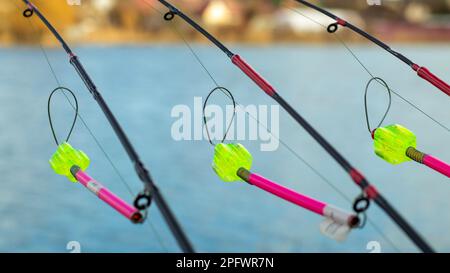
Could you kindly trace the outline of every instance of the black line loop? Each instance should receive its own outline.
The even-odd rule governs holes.
[[[170,21],[174,18],[176,14],[172,11],[170,11],[164,14],[164,20],[169,21]]]
[[[48,116],[50,127],[52,134],[57,146],[59,146],[59,144],[54,128],[51,115],[51,100],[54,94],[58,91],[64,92],[66,91],[70,93],[74,99],[75,105],[75,113],[73,121],[68,134],[65,141],[68,142],[70,137],[72,133],[77,120],[79,110],[78,105],[78,101],[75,95],[70,89],[63,87],[58,87],[53,90],[49,96],[48,101]]]
[[[33,16],[34,12],[33,9],[29,8],[25,9],[23,12],[23,16],[27,18],[31,18],[29,17]]]
[[[368,91],[372,82],[375,81],[382,85],[386,88],[388,95],[389,100],[388,101],[388,105],[384,114],[381,120],[375,129],[381,126],[388,114],[390,110],[392,102],[392,96],[390,87],[388,85],[382,78],[378,77],[372,77],[368,82],[365,88],[364,100],[365,114],[366,118],[366,122],[369,133],[372,133],[373,129],[371,129],[369,118],[368,110],[368,106],[367,99]]]
[[[327,28],[327,31],[330,33],[335,33],[338,29],[338,23],[334,23],[330,24]]]
[[[236,102],[233,95],[232,94],[229,90],[223,87],[218,86],[210,91],[205,100],[203,107],[203,120],[207,135],[209,143],[213,146],[215,146],[215,145],[211,139],[208,128],[207,123],[205,112],[209,98],[214,92],[219,90],[226,94],[231,100],[233,104],[233,115],[231,120],[228,125],[225,133],[221,141],[222,144],[224,142],[231,127],[235,118],[236,112]]]

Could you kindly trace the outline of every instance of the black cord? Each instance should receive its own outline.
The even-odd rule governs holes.
[[[203,113],[202,111],[203,116],[203,120],[207,135],[209,143],[213,146],[215,146],[215,145],[211,139],[208,128],[207,123],[205,112],[207,105],[207,103],[210,97],[215,91],[220,90],[225,93],[227,93],[233,104],[233,115],[231,120],[228,125],[225,133],[221,141],[222,144],[224,142],[231,127],[235,118],[236,112],[236,102],[233,95],[232,94],[229,90],[223,87],[216,87],[210,91],[205,100],[203,107]]]
[[[47,107],[48,113],[48,117],[51,131],[54,139],[57,146],[59,146],[59,144],[54,128],[51,115],[51,100],[54,94],[58,91],[64,92],[66,91],[70,93],[74,99],[75,103],[75,115],[70,129],[65,141],[68,142],[72,133],[77,120],[79,107],[78,106],[78,101],[74,93],[70,89],[63,87],[56,87],[50,94],[48,100],[48,109]]]
[[[369,131],[369,133],[372,133],[372,130],[370,126],[369,116],[368,111],[367,96],[370,85],[373,81],[376,81],[381,84],[384,85],[387,91],[389,98],[388,105],[386,110],[381,120],[377,126],[376,128],[377,128],[381,126],[390,110],[392,101],[392,97],[391,90],[388,85],[382,78],[378,77],[372,77],[368,82],[365,88],[364,101],[365,112],[366,120],[367,127]]]

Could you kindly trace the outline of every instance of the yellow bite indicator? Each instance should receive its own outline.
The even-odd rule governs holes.
[[[87,169],[90,163],[90,159],[83,151],[74,149],[69,143],[65,142],[58,146],[57,150],[52,156],[49,162],[52,168],[57,174],[65,176],[72,182],[77,182],[71,171],[72,166],[77,166],[83,171]]]
[[[213,163],[212,165],[213,169],[216,173],[223,181],[228,182],[238,181],[242,180],[237,174],[237,172],[240,168],[251,169],[252,163],[252,156],[248,150],[242,145],[238,143],[232,143],[228,144],[220,143],[215,146]]]

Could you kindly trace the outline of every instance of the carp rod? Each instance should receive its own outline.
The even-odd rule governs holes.
[[[429,253],[434,252],[432,248],[406,220],[392,206],[364,176],[364,175],[351,165],[347,159],[342,155],[283,98],[279,95],[274,87],[254,69],[240,56],[234,53],[210,33],[179,9],[169,2],[165,0],[157,0],[169,10],[163,16],[166,21],[172,21],[177,15],[188,24],[205,37],[229,57],[232,63],[236,66],[263,91],[274,100],[302,127],[308,132],[311,136],[342,168],[350,177],[356,185],[360,187],[364,194],[369,200],[373,200],[405,233],[410,239],[421,251]]]
[[[382,48],[383,49],[400,60],[407,65],[414,71],[416,72],[418,76],[427,81],[444,93],[450,96],[450,86],[443,80],[431,72],[430,70],[423,66],[417,64],[407,57],[400,53],[394,50],[388,45],[377,38],[358,27],[347,21],[341,18],[327,10],[320,7],[309,2],[304,0],[293,0],[321,13],[337,22],[328,25],[327,30],[329,33],[333,33],[337,31],[339,26],[345,27],[349,29]]]
[[[74,67],[77,73],[84,83],[86,87],[100,107],[128,155],[134,166],[137,175],[144,185],[144,190],[135,197],[134,206],[141,211],[146,211],[150,206],[153,199],[182,251],[188,253],[194,252],[194,249],[167,203],[165,199],[152,179],[149,173],[129,139],[112,112],[91,78],[81,63],[79,59],[66,42],[54,27],[33,3],[28,0],[22,0],[27,6],[23,13],[24,17],[29,18],[35,14],[55,37],[68,55],[70,64]]]

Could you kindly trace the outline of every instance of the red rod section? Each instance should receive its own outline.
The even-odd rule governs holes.
[[[275,93],[276,93],[274,88],[257,72],[244,60],[238,55],[236,53],[231,59],[233,63],[234,64],[238,67],[249,77],[267,94],[272,97]]]
[[[417,75],[426,80],[432,84],[446,94],[450,96],[450,86],[445,82],[441,79],[432,73],[425,67],[420,67],[419,65],[415,64],[412,66],[413,70],[417,72]]]

